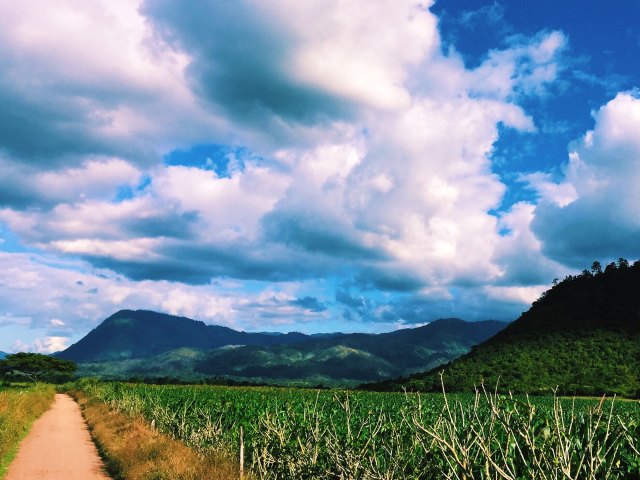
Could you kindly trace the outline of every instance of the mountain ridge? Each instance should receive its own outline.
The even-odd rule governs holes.
[[[179,348],[187,347],[208,350],[228,345],[273,345],[299,342],[310,337],[298,332],[275,335],[271,333],[254,333],[237,331],[225,326],[207,325],[203,321],[146,310],[120,310],[106,319],[79,341],[55,355],[61,358],[81,363],[100,361],[149,357]]]
[[[171,376],[185,378],[201,378],[222,377],[255,382],[288,383],[294,382],[351,385],[405,375],[444,363],[466,352],[474,345],[503,329],[507,323],[494,321],[466,322],[459,319],[440,319],[423,326],[377,334],[355,333],[336,333],[308,335],[297,332],[283,334],[238,332],[227,327],[208,325],[196,320],[148,311],[121,310],[108,318],[81,340],[55,356],[79,362],[81,374],[114,378]],[[186,331],[184,337],[179,333],[182,328]]]

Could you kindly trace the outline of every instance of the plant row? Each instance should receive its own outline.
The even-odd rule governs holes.
[[[241,442],[244,448],[244,463],[257,478],[346,479],[418,479],[441,478],[491,479],[546,478],[637,478],[640,474],[640,405],[636,402],[605,400],[515,397],[481,390],[474,394],[411,394],[257,388],[158,386],[83,381],[79,386],[87,394],[131,415],[142,415],[158,429],[202,452],[225,452],[237,457]]]

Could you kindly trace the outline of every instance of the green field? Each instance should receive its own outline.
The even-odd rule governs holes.
[[[401,478],[637,478],[640,473],[640,403],[636,401],[510,397],[482,391],[479,395],[463,394],[417,394],[305,390],[277,388],[254,388],[198,386],[159,386],[83,381],[76,386],[87,394],[131,415],[142,415],[159,429],[201,451],[227,452],[238,458],[241,429],[245,452],[245,465],[259,478]]]

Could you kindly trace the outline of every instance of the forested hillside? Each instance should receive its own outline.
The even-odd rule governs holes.
[[[557,388],[560,393],[594,394],[615,393],[630,396],[640,396],[640,260],[632,265],[622,258],[616,263],[611,263],[603,270],[598,262],[578,276],[569,276],[562,281],[554,281],[554,286],[543,294],[526,313],[494,337],[475,347],[467,354],[445,366],[402,380],[388,382],[369,387],[377,389],[394,389],[405,388],[435,392],[441,388],[440,372],[444,371],[444,382],[447,390],[471,390],[483,383],[493,389],[497,384],[502,391],[527,392],[531,393],[550,392]]]

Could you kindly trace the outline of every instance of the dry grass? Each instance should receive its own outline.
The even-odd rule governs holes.
[[[112,410],[104,403],[90,399],[78,391],[69,393],[78,401],[91,431],[92,436],[107,463],[109,473],[117,479],[136,480],[148,480],[165,479],[169,480],[232,479],[239,478],[238,464],[231,459],[218,454],[205,455],[198,453],[166,435],[160,433],[140,417],[134,417]]]
[[[31,387],[12,387],[0,392],[0,478],[4,477],[8,467],[17,452],[20,442],[27,434],[33,422],[37,418],[49,408],[53,400],[55,392],[53,385],[39,384]]]

